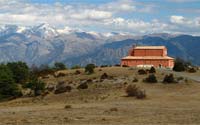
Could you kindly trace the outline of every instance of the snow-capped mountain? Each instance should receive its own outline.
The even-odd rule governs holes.
[[[41,38],[45,38],[45,39],[54,37],[58,35],[59,34],[57,30],[58,29],[56,29],[48,24],[44,23],[42,24],[41,24],[37,26],[35,26],[24,31],[25,34],[28,35],[33,35],[37,36]]]
[[[200,60],[195,60],[200,58],[198,52],[200,49],[200,37],[191,36],[187,35],[183,35],[159,34],[153,34],[142,36],[138,36],[127,33],[118,33],[114,32],[108,33],[100,33],[92,31],[85,31],[78,29],[74,29],[67,27],[61,29],[57,29],[48,24],[41,24],[41,25],[30,27],[25,26],[7,25],[0,27],[0,62],[17,61],[25,61],[30,65],[34,64],[38,65],[45,64],[51,64],[57,61],[61,61],[70,66],[77,64],[84,65],[88,63],[94,63],[99,65],[104,64],[114,64],[119,63],[121,57],[125,56],[132,44],[143,45],[164,45],[168,47],[170,56],[177,57],[181,57],[187,60],[191,60],[196,64],[200,64]]]

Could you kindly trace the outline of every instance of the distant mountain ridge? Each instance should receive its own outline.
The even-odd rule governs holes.
[[[129,49],[133,44],[138,45],[165,45],[168,49],[168,54],[173,57],[179,57],[190,61],[195,64],[200,65],[200,36],[182,35],[177,35],[162,33],[153,34],[141,36],[132,35],[127,33],[114,33],[116,32],[107,33],[87,32],[78,30],[68,29],[61,30],[50,26],[49,24],[42,24],[37,26],[31,27],[25,27],[12,25],[8,25],[0,27],[0,62],[17,61],[24,61],[31,65],[51,64],[57,61],[63,62],[69,66],[76,65],[76,64],[83,65],[90,63],[94,63],[98,65],[108,64],[115,64],[120,63],[120,59],[124,56],[126,56]]]

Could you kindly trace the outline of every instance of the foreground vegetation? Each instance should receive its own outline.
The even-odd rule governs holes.
[[[19,97],[23,96],[23,92],[22,94],[23,89],[28,88],[32,90],[33,90],[33,95],[37,96],[42,94],[43,91],[44,93],[45,87],[45,83],[39,79],[38,80],[39,77],[47,74],[52,73],[58,70],[62,70],[66,69],[65,65],[61,63],[57,62],[55,63],[53,67],[43,66],[39,67],[34,66],[31,68],[28,67],[26,63],[22,62],[18,61],[20,62],[10,62],[6,64],[0,64],[0,101],[5,100],[13,99]]]
[[[22,125],[31,124],[36,124],[40,125],[45,124],[70,124],[74,125],[81,124],[105,124],[117,125],[126,124],[130,125],[137,124],[200,124],[200,117],[199,113],[200,109],[199,103],[200,97],[199,98],[200,87],[198,83],[189,78],[190,76],[199,75],[199,71],[192,74],[187,72],[187,77],[182,77],[176,74],[175,72],[166,70],[155,69],[155,72],[151,72],[150,68],[146,69],[140,69],[129,67],[95,67],[92,74],[85,73],[85,68],[71,69],[55,71],[55,72],[38,77],[39,80],[45,83],[45,90],[40,96],[23,96],[23,98],[18,98],[13,100],[0,103],[0,118],[1,124],[18,124]],[[153,83],[144,80],[150,76],[148,75],[155,75],[157,82]],[[143,70],[144,74],[139,74],[139,70]],[[173,79],[172,77],[171,73],[173,73]]]

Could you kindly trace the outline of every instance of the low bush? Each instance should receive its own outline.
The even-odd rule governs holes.
[[[145,90],[141,91],[143,90],[139,90],[136,96],[137,99],[142,99],[146,98],[146,94]]]
[[[122,65],[122,67],[130,67],[127,65]]]
[[[91,79],[87,79],[86,82],[88,83],[92,83],[94,81]]]
[[[108,77],[107,73],[103,73],[100,78],[101,79],[107,79],[109,76]]]
[[[115,64],[116,67],[120,67],[120,64]]]
[[[110,108],[110,111],[115,112],[119,111],[118,110],[118,108]]]
[[[85,72],[88,74],[90,74],[94,73],[94,71],[95,65],[93,64],[87,64],[85,68]]]
[[[134,82],[138,82],[138,80],[139,79],[135,78],[131,81]]]
[[[74,67],[73,65],[71,69],[80,69],[82,67],[78,65],[74,65]]]
[[[81,74],[81,71],[80,70],[76,70],[74,74],[77,75]]]
[[[184,80],[184,77],[181,76],[177,78],[177,81]]]
[[[100,66],[101,68],[106,67],[110,67],[107,65],[102,65]]]
[[[73,107],[70,105],[65,105],[64,109],[65,107],[65,109],[69,109]]]
[[[198,71],[196,69],[192,67],[193,68],[189,68],[188,71],[190,73],[194,73]]]
[[[88,84],[85,82],[83,83],[82,83],[76,88],[79,89],[87,89],[88,88]]]
[[[135,96],[137,95],[139,88],[135,85],[128,85],[126,89],[126,92],[128,97]]]
[[[37,96],[41,95],[44,91],[45,89],[45,83],[37,78],[32,78],[30,82],[26,85],[26,88],[29,88],[34,91],[34,95]]]
[[[61,72],[56,75],[57,79],[58,77],[62,77],[66,76],[66,74]]]
[[[157,79],[155,75],[154,74],[150,74],[147,78],[144,79],[144,82],[149,83],[157,83]]]
[[[140,90],[139,87],[138,87],[135,85],[128,85],[126,89],[127,96],[130,97],[136,97],[138,99],[142,99],[146,98],[146,94],[145,91]]]
[[[54,69],[57,70],[63,70],[67,69],[64,63],[60,62],[55,62],[54,65]]]
[[[173,74],[168,74],[170,75],[165,75],[164,80],[163,78],[163,83],[176,83],[175,79]]]
[[[139,69],[138,72],[139,75],[143,75],[148,73],[143,69]]]

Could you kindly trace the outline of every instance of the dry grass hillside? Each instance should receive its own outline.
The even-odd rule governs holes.
[[[142,124],[172,125],[179,124],[200,124],[200,84],[190,79],[190,76],[199,76],[199,71],[196,73],[188,73],[187,78],[178,76],[174,77],[179,79],[179,83],[169,84],[163,84],[162,82],[164,77],[168,71],[160,70],[155,73],[158,83],[153,84],[149,83],[144,83],[143,80],[149,74],[141,75],[138,74],[138,69],[123,67],[107,67],[105,68],[96,68],[94,74],[88,75],[84,74],[84,69],[72,70],[65,70],[57,72],[55,76],[51,75],[41,78],[42,80],[46,82],[49,90],[48,93],[37,97],[26,97],[6,102],[0,103],[0,125],[66,125],[118,125],[127,124],[125,125]],[[136,84],[141,90],[145,90],[146,98],[142,99],[137,99],[134,97],[128,97],[125,91],[128,84]],[[67,86],[71,86],[70,90],[56,94],[54,88],[59,82]],[[80,84],[87,84],[87,87],[82,86],[77,89]],[[102,76],[105,72],[107,75]],[[134,80],[136,78],[139,80]],[[86,89],[79,89],[84,88]]]

